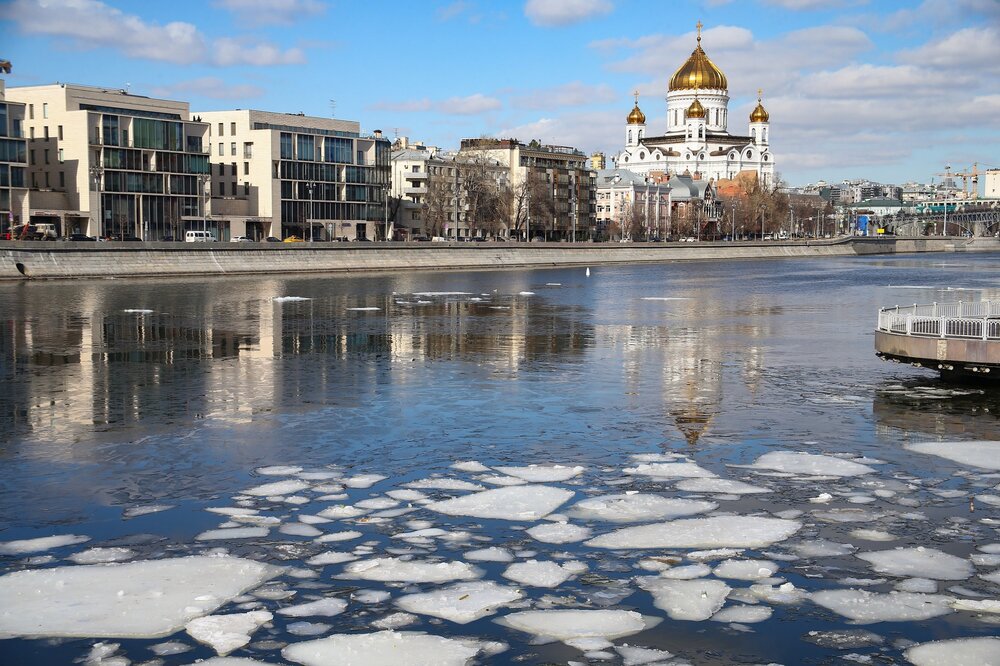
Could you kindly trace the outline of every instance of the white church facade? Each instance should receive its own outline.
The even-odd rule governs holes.
[[[774,184],[774,157],[770,150],[769,116],[758,95],[758,104],[751,114],[745,135],[730,134],[728,112],[728,82],[725,75],[707,56],[701,47],[701,26],[699,22],[696,48],[688,59],[671,77],[666,101],[667,107],[666,131],[662,134],[648,134],[645,114],[639,109],[637,93],[634,108],[628,115],[625,128],[625,146],[615,159],[616,167],[629,170],[642,175],[658,172],[681,175],[717,182],[722,179],[731,180],[744,171],[756,172],[761,183],[769,186]]]

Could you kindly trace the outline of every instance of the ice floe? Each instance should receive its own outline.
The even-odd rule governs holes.
[[[913,576],[938,580],[965,580],[973,575],[974,568],[970,561],[943,552],[933,548],[915,547],[856,554],[857,557],[870,563],[875,571],[898,576]]]
[[[305,603],[282,608],[277,611],[278,614],[293,617],[298,617],[321,616],[328,617],[340,614],[347,608],[348,604],[344,599],[331,597]]]
[[[120,547],[110,547],[108,548],[91,548],[86,550],[69,556],[68,559],[78,564],[95,564],[121,562],[132,559],[135,555],[134,551],[128,548]]]
[[[580,519],[613,522],[644,522],[669,519],[709,512],[718,508],[718,504],[709,501],[663,497],[658,495],[638,493],[627,493],[588,498],[573,505],[566,511],[568,515]]]
[[[526,531],[531,537],[541,542],[557,544],[578,542],[591,537],[591,530],[586,527],[564,523],[548,523],[534,526]]]
[[[395,581],[417,583],[442,582],[480,578],[482,574],[480,570],[466,562],[430,562],[389,558],[377,558],[349,563],[338,577],[345,579],[359,579],[377,581]]]
[[[493,468],[497,471],[507,475],[519,478],[532,483],[559,482],[578,476],[586,469],[581,466],[566,466],[555,464],[534,464],[526,466],[505,466]]]
[[[225,655],[249,643],[252,634],[261,626],[271,621],[272,613],[265,611],[253,611],[245,613],[209,616],[196,618],[187,623],[185,627],[186,632],[196,640],[210,646],[221,655]]]
[[[533,521],[544,517],[566,502],[574,493],[568,490],[540,485],[497,488],[428,504],[427,508],[443,514],[520,521]]]
[[[399,632],[387,630],[374,633],[360,634],[340,634],[312,641],[297,643],[285,647],[281,654],[288,660],[308,666],[401,666],[466,666],[480,652],[481,646],[475,641],[446,638],[415,632]]]
[[[845,459],[826,455],[787,451],[776,451],[767,453],[761,456],[749,467],[753,469],[773,470],[788,473],[815,476],[852,477],[876,472],[872,467]]]
[[[921,442],[904,444],[904,448],[920,453],[942,457],[961,464],[991,470],[1000,470],[1000,441],[978,441]]]
[[[916,666],[1000,666],[1000,638],[994,637],[976,637],[934,641],[907,648],[904,653],[905,658]]]
[[[860,623],[915,621],[923,620],[951,613],[951,597],[916,593],[898,592],[883,594],[862,590],[848,589],[814,591],[810,596],[813,602],[853,621]]]
[[[540,639],[563,641],[585,638],[603,638],[609,640],[635,634],[657,625],[661,619],[642,615],[634,611],[616,610],[567,610],[555,609],[516,612],[495,620],[498,624],[534,635]]]
[[[511,564],[503,573],[504,577],[527,586],[553,588],[557,587],[573,576],[587,570],[587,566],[581,562],[572,561],[561,564],[551,561],[528,560]]]
[[[0,542],[0,553],[10,555],[17,555],[45,551],[89,541],[90,537],[79,535],[55,535],[46,537]]]
[[[740,481],[709,477],[683,479],[674,486],[679,490],[687,492],[710,493],[738,495],[772,493],[772,489],[750,484]]]
[[[642,463],[633,468],[627,468],[623,470],[626,474],[648,476],[658,479],[676,479],[716,477],[714,473],[692,462],[655,462],[651,463]]]
[[[309,488],[309,484],[301,480],[293,479],[288,479],[269,483],[256,486],[243,491],[244,494],[256,496],[275,496],[288,495]]]
[[[262,538],[267,536],[269,532],[268,528],[264,527],[233,527],[210,530],[198,534],[195,538],[198,541]]]
[[[488,548],[472,550],[464,553],[465,559],[473,561],[484,561],[507,562],[513,561],[514,557],[512,553],[507,549],[498,547],[488,547]]]
[[[406,595],[395,600],[395,604],[405,611],[442,618],[456,623],[464,624],[495,613],[505,606],[522,598],[523,593],[513,588],[499,585],[491,581],[473,581],[458,583],[429,592]]]
[[[710,619],[724,604],[727,596],[732,588],[721,581],[712,579],[675,580],[659,577],[642,577],[636,580],[640,587],[654,596],[654,606],[665,611],[673,620],[700,621]]]
[[[801,523],[797,521],[775,518],[752,516],[716,516],[705,518],[683,519],[669,522],[625,528],[590,539],[586,544],[593,547],[613,549],[654,548],[716,548],[720,547],[749,548],[764,547],[785,540],[800,529]]]
[[[720,578],[751,581],[764,579],[772,576],[777,572],[779,567],[775,562],[763,560],[725,560],[715,567],[713,574]]]
[[[279,568],[240,558],[226,557],[195,556],[117,564],[61,567],[11,573],[0,578],[0,637],[35,636],[156,638],[174,633],[194,618],[210,613],[231,599],[277,575]]]

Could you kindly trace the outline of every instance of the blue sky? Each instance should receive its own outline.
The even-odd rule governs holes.
[[[771,117],[773,150],[780,175],[793,186],[821,179],[868,178],[890,182],[927,181],[949,162],[956,168],[1000,166],[1000,0],[927,0],[920,2],[865,0],[724,0],[649,2],[586,0],[359,2],[315,0],[215,0],[159,2],[111,0],[8,0],[0,3],[0,56],[14,63],[7,87],[60,81],[121,88],[140,94],[188,100],[193,111],[253,108],[359,120],[366,132],[377,128],[450,149],[463,137],[511,136],[613,153],[621,148],[625,118],[637,88],[650,133],[664,130],[667,81],[695,46],[695,22],[704,22],[703,48],[729,79],[731,131],[742,134],[759,87]]]

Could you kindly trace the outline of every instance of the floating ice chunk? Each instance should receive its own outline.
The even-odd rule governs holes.
[[[524,597],[520,591],[488,581],[474,581],[459,583],[425,593],[407,595],[396,599],[395,603],[402,609],[409,612],[438,617],[462,624],[496,613],[501,608]]]
[[[859,528],[851,531],[850,535],[858,539],[877,542],[892,541],[897,540],[897,537],[888,532],[881,530]]]
[[[184,630],[196,640],[212,647],[221,655],[225,655],[249,643],[252,634],[261,626],[272,620],[272,613],[265,611],[252,611],[247,613],[209,616],[196,618],[187,623]]]
[[[480,491],[485,489],[484,486],[466,481],[457,479],[441,478],[428,478],[403,484],[404,487],[416,489],[443,490],[470,491]]]
[[[307,301],[312,299],[304,297],[292,296],[281,296],[272,298],[272,302],[288,302]]]
[[[750,586],[749,591],[753,596],[769,603],[782,604],[795,604],[799,603],[808,597],[808,593],[798,588],[793,583],[787,582],[777,587],[763,584],[757,584]]]
[[[426,499],[427,495],[417,490],[411,489],[397,489],[386,492],[386,495],[396,500],[411,502]]]
[[[303,481],[295,479],[289,479],[260,485],[243,491],[244,494],[255,496],[278,496],[291,494],[309,488],[309,484]]]
[[[893,588],[902,592],[936,593],[938,590],[938,585],[936,581],[925,578],[911,578],[898,582]]]
[[[859,629],[851,630],[817,631],[809,631],[802,639],[823,647],[843,650],[877,646],[885,643],[885,639],[876,633]]]
[[[714,568],[714,575],[720,578],[751,581],[772,577],[778,570],[778,565],[774,562],[763,560],[726,560]]]
[[[352,540],[363,536],[362,532],[354,530],[343,531],[325,534],[314,540],[318,543],[326,543]]]
[[[632,468],[624,468],[625,474],[648,476],[659,479],[708,478],[716,475],[692,462],[678,462],[674,463],[644,463]]]
[[[109,637],[153,638],[170,635],[194,618],[211,612],[233,598],[277,575],[280,569],[241,558],[198,556],[121,564],[61,567],[12,573],[0,578],[0,639],[18,636]]]
[[[900,592],[885,594],[874,593],[866,590],[842,589],[814,591],[810,596],[813,602],[858,623],[917,621],[945,615],[952,612],[950,605],[952,598],[947,596]]]
[[[564,523],[549,523],[534,526],[526,531],[531,537],[541,542],[558,544],[578,542],[591,537],[591,530],[586,527]]]
[[[512,553],[507,549],[498,547],[488,547],[488,548],[473,550],[465,552],[464,555],[465,559],[473,561],[484,561],[507,562],[513,561],[514,557]]]
[[[238,527],[234,528],[226,528],[210,530],[205,531],[196,536],[196,541],[224,540],[229,539],[239,539],[262,538],[267,536],[269,532],[268,528],[264,527]]]
[[[416,583],[441,582],[476,579],[482,575],[482,571],[467,563],[454,561],[436,563],[417,561],[406,561],[396,558],[377,558],[353,563],[346,566],[339,578],[348,579],[358,579],[378,581],[395,581]]]
[[[150,651],[151,651],[158,656],[166,656],[188,652],[194,648],[190,645],[177,641],[168,641],[149,646]]]
[[[586,469],[581,466],[568,467],[556,464],[533,464],[528,466],[516,467],[495,467],[496,471],[534,483],[556,482],[564,481],[579,475]]]
[[[598,520],[612,522],[644,522],[669,519],[708,512],[718,508],[718,504],[706,501],[663,497],[658,495],[635,493],[600,496],[586,499],[571,506],[567,512],[571,516],[586,520]]]
[[[829,503],[835,498],[829,493],[824,492],[815,497],[810,498],[809,502],[813,503],[822,504]]]
[[[661,619],[642,615],[634,611],[614,610],[537,610],[516,612],[495,620],[498,624],[531,634],[541,639],[564,641],[595,637],[610,640],[638,633],[659,624]]]
[[[309,666],[393,666],[466,666],[480,651],[480,645],[475,641],[453,639],[413,632],[399,632],[388,630],[374,633],[360,634],[340,634],[321,639],[289,645],[282,650],[282,656],[288,660]]]
[[[981,574],[980,577],[985,580],[998,584],[1000,584],[1000,569],[991,573],[985,574]]]
[[[452,296],[470,296],[474,294],[471,292],[449,291],[442,291],[438,292],[416,292],[412,295],[420,297],[429,297]]]
[[[322,566],[353,561],[359,558],[352,553],[332,551],[328,551],[314,556],[306,560],[306,564],[313,566]]]
[[[721,609],[731,588],[721,581],[709,579],[685,580],[672,580],[659,577],[641,577],[637,579],[639,586],[652,594],[654,598],[654,605],[663,610],[674,620],[705,621]]]
[[[303,468],[298,466],[279,465],[260,467],[255,470],[255,473],[262,475],[287,476],[296,475],[303,471]]]
[[[333,505],[322,510],[317,513],[320,517],[334,519],[344,519],[357,517],[365,514],[370,511],[363,509],[348,505]]]
[[[383,590],[360,590],[352,594],[352,598],[360,603],[371,604],[380,604],[390,599],[392,595],[388,592]]]
[[[407,532],[392,534],[392,538],[405,539],[423,539],[444,536],[448,534],[444,529],[438,528],[425,528]]]
[[[283,525],[279,528],[279,532],[288,535],[293,536],[314,537],[323,534],[320,530],[310,525],[303,523],[293,523]]]
[[[843,544],[820,539],[800,543],[794,544],[790,547],[799,555],[806,558],[833,557],[847,555],[855,552],[857,548],[849,544]]]
[[[760,457],[749,467],[755,469],[765,469],[796,474],[817,475],[844,477],[857,476],[876,472],[873,468],[862,464],[836,457],[826,455],[787,451],[768,452]]]
[[[428,504],[427,508],[445,514],[519,521],[532,521],[540,519],[553,511],[572,497],[574,493],[568,490],[539,485],[496,488],[460,497]]]
[[[531,296],[535,295],[535,292],[527,291],[522,291],[518,293],[518,295],[523,296]]]
[[[773,491],[769,488],[749,484],[744,482],[719,478],[711,478],[705,477],[684,479],[678,482],[675,487],[679,490],[689,492],[719,493],[737,495],[769,493]]]
[[[131,549],[120,547],[113,547],[109,548],[92,548],[69,556],[68,559],[78,564],[96,564],[118,562],[126,561],[134,557],[134,553]]]
[[[375,510],[388,509],[398,506],[400,502],[397,499],[377,497],[359,501],[355,505],[356,507],[364,509]]]
[[[615,647],[615,649],[621,656],[623,660],[623,666],[642,666],[656,662],[662,662],[672,657],[672,653],[661,650],[624,645]]]
[[[668,579],[681,580],[688,580],[700,578],[708,575],[712,570],[709,566],[703,563],[694,564],[666,569],[660,572],[660,577]]]
[[[977,566],[996,566],[1000,565],[1000,554],[990,553],[972,553],[970,556],[970,561]]]
[[[801,522],[776,518],[749,516],[718,516],[705,518],[683,519],[670,522],[626,528],[596,537],[586,542],[587,546],[615,549],[652,548],[713,548],[720,547],[753,548],[768,546],[788,538],[800,529]]]
[[[501,574],[506,578],[525,585],[550,588],[557,587],[574,575],[587,570],[586,565],[576,561],[567,562],[561,565],[555,562],[546,561],[529,560],[512,564]]]
[[[704,562],[717,561],[738,556],[743,553],[743,549],[722,548],[716,549],[692,551],[687,554],[687,558],[696,562]]]
[[[39,552],[90,541],[90,537],[79,535],[55,535],[51,536],[4,542],[0,542],[0,553],[10,555],[17,555],[35,552]]]
[[[376,483],[386,479],[387,476],[375,474],[360,474],[352,477],[346,478],[343,480],[343,484],[348,487],[361,489],[368,488]]]
[[[478,480],[491,485],[500,486],[518,486],[527,484],[528,482],[521,478],[505,475],[501,475],[494,474],[490,475],[482,475],[478,477]]]
[[[291,617],[300,617],[319,616],[330,617],[335,616],[341,613],[347,608],[348,603],[345,599],[329,597],[310,602],[282,608],[276,613]]]
[[[875,571],[897,576],[920,577],[937,580],[963,580],[973,576],[974,568],[970,561],[943,552],[933,548],[917,547],[862,553],[855,556],[870,563]]]
[[[343,475],[339,472],[329,471],[319,471],[317,472],[302,472],[296,473],[296,476],[304,480],[311,480],[318,481],[322,480],[326,481],[339,478]]]
[[[977,637],[975,638],[964,638],[936,641],[925,643],[911,647],[905,650],[904,655],[906,659],[916,666],[1000,666],[1000,638],[994,637]]]
[[[414,614],[402,612],[396,612],[370,623],[375,629],[397,629],[418,622],[419,618]]]
[[[174,505],[162,504],[155,505],[142,505],[126,508],[122,513],[123,517],[127,519],[164,511],[174,508]]]
[[[762,622],[768,620],[771,616],[773,612],[770,607],[759,605],[737,605],[725,608],[714,614],[710,619],[717,622],[750,624]]]
[[[1000,470],[1000,441],[952,441],[950,442],[922,442],[905,444],[904,448],[915,452],[942,457],[961,464],[991,470]]]
[[[452,468],[462,471],[477,473],[484,472],[489,472],[490,468],[477,461],[460,461],[451,465]]]
[[[290,623],[286,626],[287,633],[297,636],[314,636],[326,633],[333,626],[325,623],[317,623],[302,621]]]
[[[952,602],[952,607],[956,610],[970,611],[980,613],[1000,614],[1000,600],[994,599],[972,600],[974,599],[957,599]]]

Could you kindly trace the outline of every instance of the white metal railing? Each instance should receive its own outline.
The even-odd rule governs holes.
[[[909,336],[993,340],[1000,340],[1000,301],[986,301],[918,304],[880,309],[878,315],[878,329],[882,331]]]

